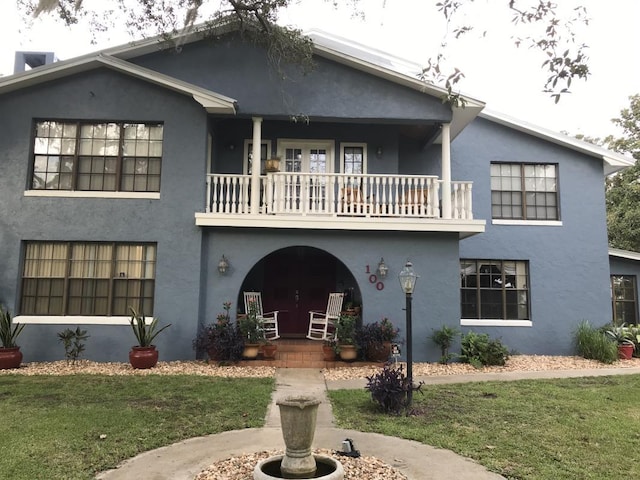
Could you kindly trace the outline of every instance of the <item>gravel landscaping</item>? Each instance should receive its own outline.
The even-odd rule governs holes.
[[[227,377],[274,377],[276,367],[260,366],[222,366],[202,361],[186,361],[158,362],[157,366],[151,369],[141,370],[134,369],[127,363],[94,362],[87,360],[81,360],[73,364],[64,361],[24,363],[19,369],[7,370],[0,370],[0,375],[70,375],[77,374],[124,375],[193,375]],[[479,370],[468,364],[452,363],[445,365],[434,363],[413,363],[413,377],[427,376],[494,373],[517,371],[537,371],[583,369],[622,368],[640,367],[640,358],[634,358],[630,360],[618,361],[612,364],[605,364],[575,356],[513,355],[504,367],[486,367]],[[364,378],[377,372],[380,367],[374,365],[362,367],[347,367],[322,370],[326,380],[336,380]]]

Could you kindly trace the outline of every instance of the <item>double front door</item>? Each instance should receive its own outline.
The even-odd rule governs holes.
[[[304,337],[308,331],[309,311],[314,310],[324,311],[326,309],[329,293],[335,291],[336,281],[336,258],[321,250],[308,247],[290,247],[269,255],[265,260],[263,299],[265,311],[279,310],[279,328],[281,335],[292,337]]]

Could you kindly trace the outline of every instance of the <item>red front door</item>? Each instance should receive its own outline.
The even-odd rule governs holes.
[[[322,311],[326,309],[329,293],[335,291],[336,281],[336,259],[331,255],[318,249],[307,247],[292,247],[270,254],[265,260],[265,268],[263,294],[264,311],[279,310],[279,328],[281,335],[296,336],[305,336],[307,332],[310,310],[318,310]]]

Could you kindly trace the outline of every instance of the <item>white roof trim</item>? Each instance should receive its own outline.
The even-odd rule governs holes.
[[[613,248],[609,248],[609,256],[618,257],[633,260],[640,261],[640,253],[631,251]]]
[[[636,161],[632,157],[620,154],[587,142],[571,137],[567,135],[540,127],[521,120],[516,119],[507,115],[489,110],[485,110],[478,115],[488,120],[545,140],[574,150],[599,159],[603,161],[605,174],[608,175],[620,170],[634,165]]]
[[[163,74],[102,53],[79,57],[65,61],[57,62],[0,80],[0,94],[50,81],[56,79],[102,67],[107,67],[153,84],[190,96],[210,113],[219,113],[236,114],[235,100],[208,90]]]

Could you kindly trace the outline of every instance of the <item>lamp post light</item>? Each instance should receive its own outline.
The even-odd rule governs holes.
[[[410,388],[407,394],[407,407],[410,407],[412,403],[413,389],[412,360],[412,296],[418,276],[414,270],[411,262],[407,260],[407,262],[398,276],[402,290],[405,294],[406,300],[406,326],[407,348],[406,361],[407,359],[407,377],[409,381]]]

